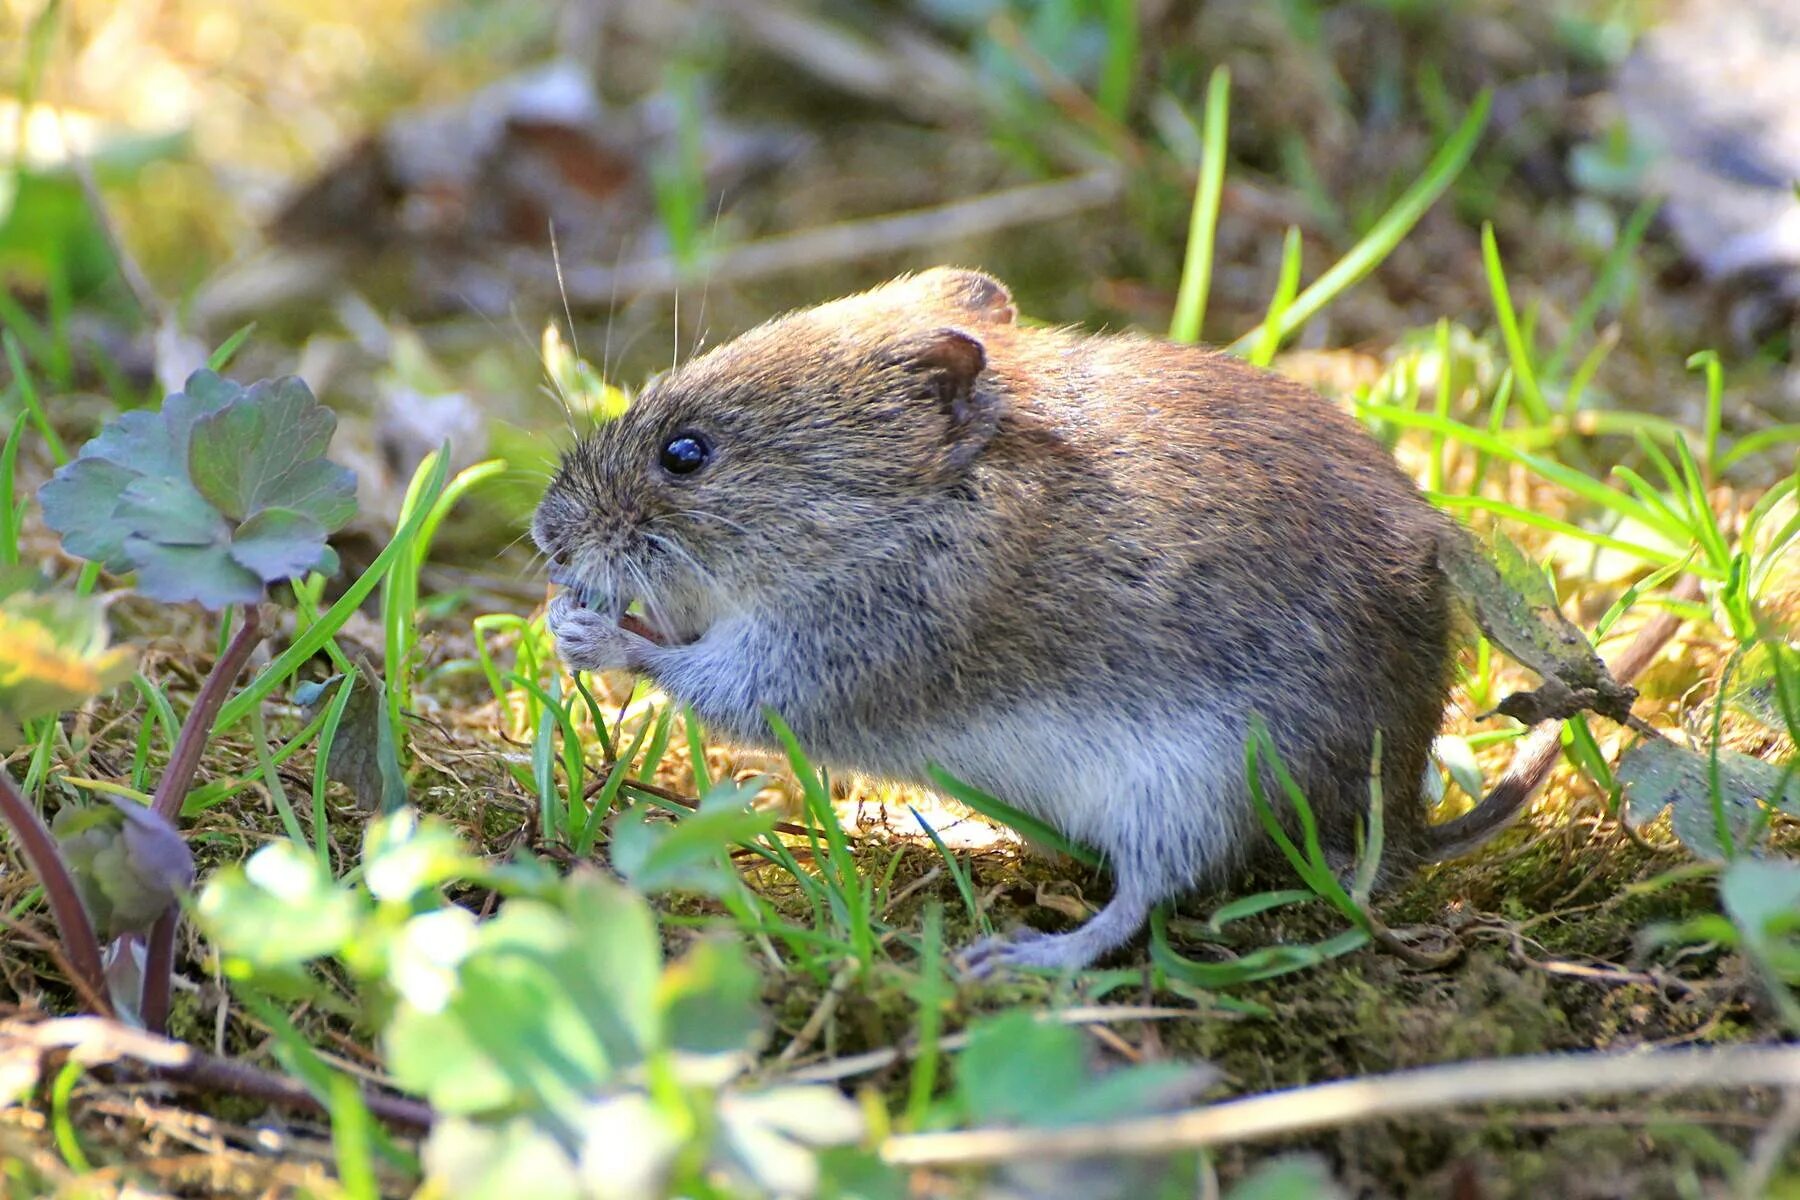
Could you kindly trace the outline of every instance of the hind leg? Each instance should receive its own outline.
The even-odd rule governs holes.
[[[983,939],[962,952],[961,963],[969,975],[981,979],[1001,967],[1040,968],[1070,971],[1083,969],[1110,951],[1130,941],[1146,925],[1152,907],[1164,897],[1145,884],[1149,876],[1143,871],[1127,870],[1116,875],[1116,891],[1110,902],[1095,916],[1075,930],[1058,935],[1027,929]]]

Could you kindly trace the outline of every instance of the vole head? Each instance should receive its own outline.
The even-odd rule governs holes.
[[[665,645],[695,641],[720,616],[891,548],[908,521],[952,494],[996,429],[1004,401],[988,367],[987,336],[1016,318],[1010,295],[1000,283],[977,272],[938,268],[864,293],[776,319],[654,381],[620,417],[598,428],[566,454],[533,519],[533,538],[551,562],[551,580],[580,591],[586,604],[621,618],[631,599],[642,599],[650,632]]]

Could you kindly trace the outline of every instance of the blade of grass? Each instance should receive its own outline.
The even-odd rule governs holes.
[[[1188,240],[1174,315],[1171,322],[1170,341],[1193,345],[1200,340],[1210,289],[1217,225],[1228,145],[1229,71],[1222,66],[1214,68],[1208,83],[1203,120],[1202,155],[1190,220]]]
[[[216,373],[223,372],[235,356],[238,351],[256,329],[256,321],[251,321],[240,327],[230,335],[212,352],[207,361],[207,368]]]
[[[1457,421],[1439,418],[1434,414],[1408,410],[1389,405],[1363,404],[1358,406],[1358,412],[1412,428],[1441,433],[1493,457],[1517,464],[1599,506],[1635,520],[1661,534],[1673,543],[1684,544],[1689,540],[1690,531],[1647,506],[1636,497],[1605,485],[1589,476],[1550,459],[1524,452],[1492,433],[1476,429]]]
[[[14,497],[19,495],[15,483],[17,458],[25,424],[30,417],[29,411],[21,411],[11,425],[4,448],[0,448],[0,564],[11,566],[21,562],[19,544],[25,501],[22,496],[15,502]]]
[[[1092,850],[1068,839],[1052,826],[958,779],[933,764],[927,768],[927,774],[942,793],[989,818],[1011,828],[1030,841],[1050,848],[1094,868],[1103,865],[1100,856]]]
[[[1271,299],[1264,322],[1259,328],[1262,332],[1248,356],[1248,361],[1256,366],[1266,368],[1271,364],[1281,343],[1282,317],[1293,302],[1298,286],[1303,248],[1300,230],[1297,226],[1289,226],[1285,234],[1277,284]]]
[[[14,378],[24,410],[28,413],[44,440],[56,465],[60,467],[69,461],[69,455],[63,442],[50,423],[13,331],[9,328],[0,334],[0,342]]]
[[[263,781],[290,840],[311,854],[314,850],[303,829],[288,797],[278,769],[275,765],[270,751],[262,713],[259,707],[253,710],[250,719],[252,736]]]
[[[1521,331],[1500,257],[1492,222],[1483,222],[1481,239],[1483,259],[1495,312],[1517,384],[1517,397],[1530,423],[1541,426],[1548,423],[1551,415],[1538,383],[1530,348]]]
[[[909,805],[908,810],[936,848],[963,900],[972,922],[985,934],[992,934],[992,927],[985,914],[978,905],[967,869],[955,856],[934,828],[917,809]]]
[[[288,648],[221,710],[214,728],[215,733],[226,731],[246,717],[250,709],[269,695],[331,639],[381,581],[396,562],[408,552],[419,527],[443,485],[448,460],[440,459],[424,492],[427,502],[414,511],[375,560],[327,611],[322,619],[298,634]]]
[[[1619,275],[1638,249],[1661,205],[1661,198],[1653,196],[1643,200],[1631,214],[1619,236],[1605,258],[1592,286],[1579,304],[1564,335],[1544,362],[1544,378],[1558,380],[1577,340],[1591,328],[1600,310],[1615,294]]]
[[[330,855],[331,842],[329,819],[326,797],[329,775],[330,749],[335,746],[337,732],[360,674],[354,667],[344,674],[326,710],[324,723],[319,734],[319,750],[315,757],[312,796],[314,849],[322,871],[329,876],[331,872]]]
[[[1344,291],[1374,270],[1404,237],[1461,172],[1474,151],[1487,122],[1492,94],[1484,90],[1472,105],[1461,125],[1431,160],[1422,174],[1343,258],[1300,294],[1284,314],[1278,334],[1283,339],[1291,335]],[[1241,354],[1260,339],[1262,330],[1256,327],[1231,344],[1230,351]]]

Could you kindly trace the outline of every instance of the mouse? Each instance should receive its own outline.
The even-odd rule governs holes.
[[[1246,741],[1258,721],[1308,801],[1327,854],[1350,864],[1370,805],[1371,761],[1379,732],[1387,876],[1470,851],[1514,819],[1535,781],[1505,777],[1464,817],[1432,824],[1427,801],[1431,754],[1452,686],[1458,607],[1437,553],[1450,521],[1353,417],[1305,386],[1221,352],[1151,338],[1022,324],[1010,289],[983,271],[941,266],[771,320],[651,381],[622,414],[590,430],[564,453],[531,522],[555,586],[546,622],[570,669],[634,671],[698,714],[710,736],[751,748],[777,748],[766,713],[777,713],[812,759],[834,771],[928,786],[933,766],[1038,818],[1103,855],[1114,892],[1097,914],[1069,932],[1014,931],[967,948],[965,968],[1082,969],[1135,939],[1156,905],[1227,881],[1271,846],[1246,779]]]

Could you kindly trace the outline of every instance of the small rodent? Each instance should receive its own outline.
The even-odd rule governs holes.
[[[932,763],[1104,852],[1116,883],[1113,899],[1086,925],[1058,936],[1029,932],[975,947],[970,963],[1076,968],[1131,939],[1156,903],[1222,878],[1267,841],[1245,783],[1245,740],[1256,713],[1310,801],[1324,844],[1347,864],[1368,809],[1371,750],[1380,729],[1387,861],[1403,865],[1459,854],[1499,829],[1525,804],[1529,784],[1509,777],[1470,815],[1432,827],[1422,784],[1452,674],[1452,591],[1436,560],[1447,522],[1355,420],[1303,386],[1215,352],[1147,339],[1018,326],[1009,290],[981,272],[940,267],[771,321],[671,372],[567,452],[534,517],[533,534],[561,587],[549,624],[570,667],[642,672],[729,741],[771,747],[765,707],[780,714],[819,762],[875,777],[920,782]]]

